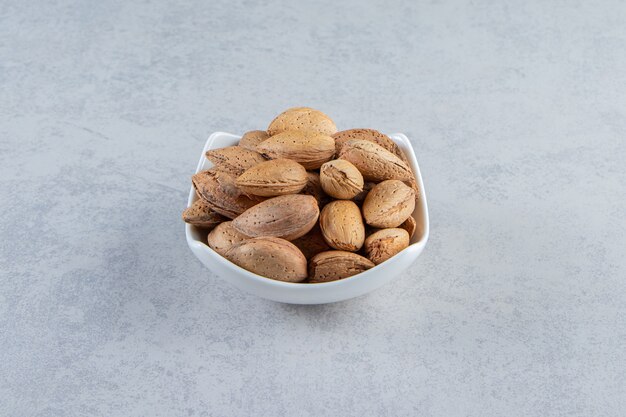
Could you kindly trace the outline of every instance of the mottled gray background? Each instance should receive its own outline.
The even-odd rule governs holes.
[[[325,2],[258,2],[74,1],[31,2],[0,0],[0,416],[623,416],[626,403],[626,7],[622,1]],[[187,248],[180,218],[199,153],[207,136],[216,129],[236,133],[263,127],[280,111],[296,104],[317,107],[333,116],[340,128],[369,127],[407,133],[416,148],[429,195],[432,237],[421,259],[395,283],[355,300],[327,306],[290,306],[262,300],[229,287],[201,265]]]

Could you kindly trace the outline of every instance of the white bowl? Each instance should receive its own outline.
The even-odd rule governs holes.
[[[199,260],[208,268],[229,283],[245,291],[263,298],[275,301],[294,304],[321,304],[345,300],[365,294],[391,281],[413,263],[425,248],[429,235],[429,220],[426,195],[421,175],[414,151],[407,137],[402,133],[389,135],[407,155],[412,169],[416,176],[420,191],[420,197],[412,215],[417,222],[417,229],[408,247],[387,261],[355,276],[332,282],[311,284],[282,282],[263,277],[248,271],[230,262],[207,246],[205,234],[193,226],[186,224],[186,236],[189,247]],[[196,172],[209,169],[213,164],[204,157],[205,151],[238,144],[240,136],[222,132],[215,132],[208,138],[201,155]],[[189,194],[188,207],[198,198],[192,186]]]

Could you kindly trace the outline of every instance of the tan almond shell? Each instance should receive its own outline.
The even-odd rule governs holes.
[[[319,215],[319,207],[314,197],[300,194],[291,194],[271,198],[260,203],[243,213],[233,221],[233,226],[240,232],[251,237],[277,237],[289,240],[294,240],[308,233],[317,222]]]
[[[248,237],[238,232],[232,225],[232,221],[225,221],[214,228],[208,235],[207,240],[208,246],[223,256],[229,248],[236,244],[248,239]]]
[[[226,218],[214,211],[208,203],[202,199],[198,199],[189,207],[183,211],[182,217],[185,222],[200,228],[211,229],[227,219]]]
[[[363,245],[365,238],[365,229],[359,207],[354,202],[347,200],[337,200],[329,203],[322,209],[320,216],[320,225],[323,236],[329,246],[335,249],[353,252],[358,251]]]
[[[272,237],[261,237],[245,240],[232,246],[225,254],[226,258],[237,265],[249,271],[262,276],[276,280],[288,282],[303,282],[307,277],[307,260],[298,248],[291,243],[283,239]]]
[[[336,154],[339,155],[343,146],[347,141],[355,139],[370,141],[384,148],[399,157],[406,165],[410,167],[410,164],[406,155],[402,149],[388,136],[376,130],[359,128],[360,129],[352,129],[338,132],[333,135],[336,145]],[[416,199],[419,194],[419,191],[414,174],[411,179],[407,180],[408,184],[416,191]]]
[[[315,255],[309,262],[309,282],[314,283],[319,283],[333,281],[349,277],[365,271],[376,265],[368,259],[355,253],[344,251],[327,251]]]
[[[324,192],[321,186],[320,176],[318,172],[312,171],[307,171],[307,183],[301,192],[304,194],[313,196],[318,202],[319,207],[322,207],[330,201],[330,197]]]
[[[234,175],[241,175],[246,169],[265,161],[265,158],[257,152],[238,146],[230,146],[222,148],[207,151],[205,154],[206,158],[210,161],[220,170],[228,172]]]
[[[409,166],[397,156],[376,144],[365,140],[349,140],[343,145],[339,158],[347,160],[357,167],[366,181],[378,182],[390,179],[394,179],[407,181],[413,178],[413,174]]]
[[[366,255],[373,263],[377,265],[387,260],[409,246],[409,235],[406,230],[399,228],[389,228],[380,230],[367,237],[364,246]]]
[[[362,175],[356,167],[348,161],[339,159],[330,161],[323,164],[320,169],[320,180],[322,188],[328,195],[337,199],[352,199],[363,190],[364,180]]]
[[[399,226],[413,213],[415,206],[415,191],[401,181],[397,180],[387,180],[376,185],[368,194],[362,206],[363,216],[367,224],[374,227],[383,228],[394,228]]]
[[[198,196],[206,202],[213,210],[222,215],[231,219],[236,217],[241,214],[249,208],[259,203],[260,199],[253,199],[246,195],[242,194],[235,184],[235,178],[227,172],[220,171],[216,169],[210,169],[196,174],[192,177],[192,182]]]
[[[269,138],[269,134],[265,131],[259,130],[254,130],[245,133],[241,138],[239,142],[239,146],[246,149],[256,152],[256,146],[263,141]]]
[[[417,224],[414,218],[415,217],[409,216],[399,227],[407,231],[409,235],[409,239],[413,237],[415,233],[417,228]]]
[[[388,136],[376,130],[359,128],[360,129],[352,129],[338,132],[333,135],[336,145],[336,155],[339,155],[343,146],[347,141],[355,139],[362,140],[366,140],[374,143],[384,148],[399,157],[406,165],[410,167],[409,161],[403,150]],[[419,199],[419,188],[414,174],[412,174],[410,179],[406,180],[408,185],[414,189],[416,193],[416,199]]]
[[[272,136],[287,131],[307,131],[319,133],[329,136],[337,132],[335,124],[326,114],[314,109],[306,107],[298,107],[286,110],[275,118],[270,124],[267,130],[270,136]]]
[[[248,169],[236,179],[236,185],[243,191],[248,194],[267,197],[299,193],[308,182],[307,172],[303,166],[294,161],[286,159],[276,159],[263,162]]]
[[[386,135],[378,131],[373,129],[358,128],[338,132],[333,135],[336,146],[336,153],[339,154],[344,144],[350,140],[364,140],[372,142],[386,149],[402,159],[406,158],[405,157],[404,153],[393,140]]]
[[[292,241],[292,243],[298,247],[302,252],[307,259],[310,259],[317,254],[321,252],[330,250],[331,249],[326,242],[322,234],[320,229],[319,224],[316,224],[313,229],[303,236]]]
[[[413,178],[405,182],[414,190],[414,193],[416,202],[416,204],[419,199],[420,194],[419,191],[419,187],[416,179],[413,176]]]
[[[335,151],[334,139],[330,136],[312,132],[290,131],[286,131],[275,135],[257,145],[258,152],[270,159],[284,158],[293,160],[303,165],[307,170],[318,169],[323,163],[328,161],[333,158]]]

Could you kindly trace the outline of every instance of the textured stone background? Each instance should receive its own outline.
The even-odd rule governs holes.
[[[416,416],[623,416],[626,396],[626,6],[619,1],[338,2],[258,2],[74,1],[36,2],[0,0],[0,416]],[[360,299],[327,306],[289,306],[257,299],[224,284],[196,260],[186,246],[180,217],[201,147],[211,131],[241,132],[265,127],[275,114],[293,105],[311,105],[332,115],[340,128],[369,127],[407,133],[416,148],[429,195],[432,224],[431,240],[420,260],[396,282]]]

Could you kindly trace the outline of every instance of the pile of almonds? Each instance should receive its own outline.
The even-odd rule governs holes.
[[[387,260],[408,246],[417,225],[412,216],[419,193],[415,178],[404,154],[388,136],[371,129],[354,129],[338,132],[334,122],[322,112],[306,107],[288,109],[273,120],[266,131],[252,131],[244,134],[238,145],[208,151],[205,157],[215,165],[211,169],[197,173],[191,178],[199,200],[182,213],[185,222],[208,231],[207,242],[209,247],[232,262],[249,271],[269,278],[283,281],[316,283],[336,280],[355,275]]]

